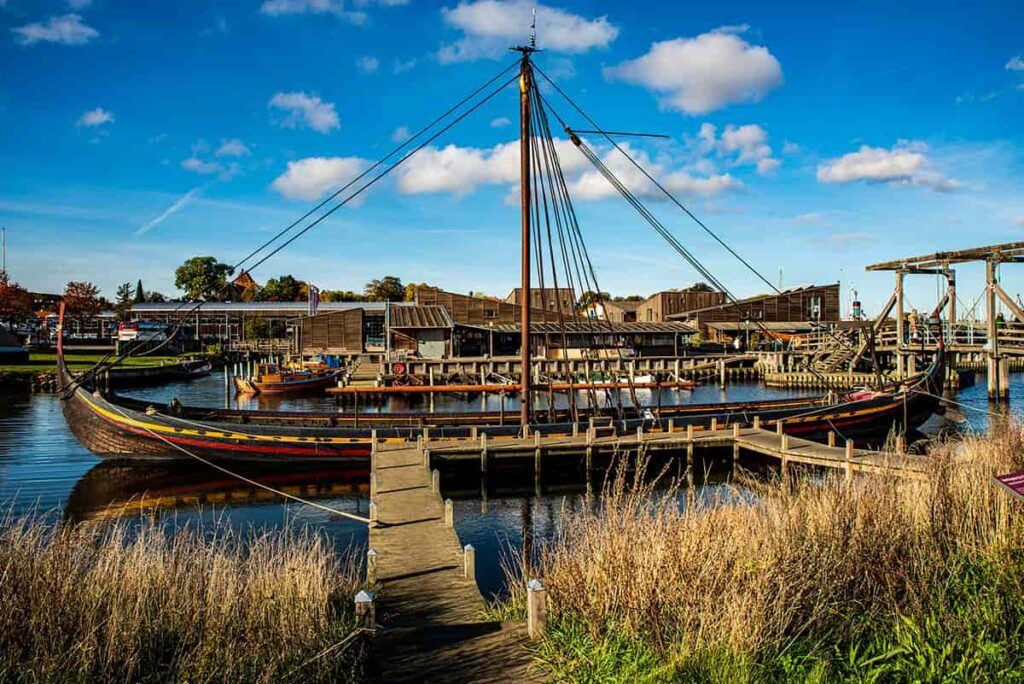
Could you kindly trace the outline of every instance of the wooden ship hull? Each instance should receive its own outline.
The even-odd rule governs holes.
[[[512,438],[521,432],[515,417],[492,411],[440,413],[412,412],[375,414],[214,409],[157,404],[94,391],[91,387],[72,384],[73,379],[61,364],[65,419],[80,442],[98,456],[110,459],[182,459],[196,456],[211,461],[255,461],[278,463],[364,459],[370,456],[372,435],[379,441],[414,441],[427,430],[432,439],[468,439],[479,430],[492,439]],[[939,352],[926,372],[887,387],[881,392],[847,396],[831,401],[824,396],[763,401],[662,406],[652,419],[652,409],[629,409],[621,416],[596,415],[585,409],[578,411],[577,432],[584,433],[593,417],[595,426],[622,434],[634,433],[639,425],[650,431],[666,430],[670,419],[676,431],[692,424],[697,429],[708,428],[714,418],[721,425],[738,422],[750,426],[756,416],[768,430],[782,419],[786,433],[812,439],[825,439],[831,430],[843,437],[885,436],[891,430],[915,429],[939,409],[945,367],[943,354]],[[572,435],[574,419],[569,410],[537,411],[531,430],[546,435]]]
[[[236,388],[240,393],[251,394],[299,394],[318,393],[329,387],[334,386],[341,374],[340,370],[322,373],[304,374],[296,374],[289,376],[282,376],[277,380],[262,380],[250,378],[236,377],[234,380]]]

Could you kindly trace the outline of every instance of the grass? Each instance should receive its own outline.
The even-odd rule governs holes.
[[[360,680],[362,636],[355,628],[352,598],[359,585],[359,570],[352,557],[335,556],[324,536],[301,530],[242,532],[220,522],[214,529],[187,527],[171,534],[155,522],[118,523],[108,527],[53,527],[37,515],[22,519],[6,518],[0,528],[0,682],[83,682],[106,681],[161,682],[311,682]]]
[[[38,373],[56,370],[56,352],[31,352],[28,364],[0,364],[0,372]],[[65,359],[70,370],[87,370],[104,358],[105,354],[101,353],[90,354],[66,353]],[[137,367],[158,366],[164,363],[175,363],[179,361],[178,357],[172,356],[146,356],[144,357],[131,357],[121,360],[119,366]]]
[[[678,505],[675,491],[660,492],[648,481],[619,474],[607,485],[599,509],[566,510],[560,534],[540,551],[533,567],[512,574],[543,577],[550,601],[551,626],[537,653],[556,681],[801,682],[1024,682],[1024,509],[990,481],[992,474],[1022,467],[1024,428],[1011,424],[992,436],[936,445],[929,454],[929,480],[922,482],[881,475],[859,477],[848,487],[838,478],[796,476],[791,484],[749,482],[760,496],[746,505],[692,495],[685,506]],[[523,596],[517,591],[502,610],[509,615],[521,610]]]

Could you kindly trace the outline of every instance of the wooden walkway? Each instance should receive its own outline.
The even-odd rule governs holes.
[[[651,451],[661,450],[686,451],[691,465],[694,449],[732,447],[734,459],[744,451],[780,460],[782,466],[801,464],[844,470],[848,477],[855,473],[888,473],[917,478],[925,477],[925,464],[922,457],[896,453],[855,448],[852,441],[844,445],[824,444],[760,428],[733,425],[721,428],[671,431],[638,432],[630,435],[601,435],[596,430],[575,436],[541,436],[535,432],[533,438],[501,438],[489,439],[482,435],[478,439],[431,441],[425,444],[430,459],[461,460],[480,459],[483,472],[491,459],[533,457],[539,466],[545,456],[564,455],[587,457],[599,452],[632,451],[641,446]]]
[[[375,639],[374,667],[380,682],[526,682],[542,680],[531,672],[531,657],[525,641],[525,624],[506,624],[483,621],[484,601],[473,578],[464,576],[464,553],[454,528],[446,523],[445,507],[439,492],[434,491],[430,469],[424,466],[423,454],[414,446],[375,452],[372,461],[372,497],[377,509],[377,522],[369,531],[369,547],[377,552],[377,578],[379,583],[377,620],[383,631]]]

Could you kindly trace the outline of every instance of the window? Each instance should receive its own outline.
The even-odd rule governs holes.
[[[649,308],[647,310],[647,321],[649,322],[653,321],[653,309]]]
[[[498,317],[496,309],[484,309],[483,314],[484,319],[495,319]]]

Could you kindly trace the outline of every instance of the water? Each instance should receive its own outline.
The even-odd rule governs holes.
[[[290,523],[309,524],[327,533],[338,549],[365,549],[368,531],[362,524],[325,511],[284,501],[199,464],[176,463],[127,466],[103,463],[79,444],[66,426],[56,395],[0,396],[0,500],[17,515],[35,509],[71,520],[138,516],[142,511],[174,525],[221,518],[242,526],[279,526]],[[541,496],[535,495],[532,472],[496,469],[490,474],[485,502],[478,474],[472,470],[445,472],[442,492],[455,500],[456,527],[461,540],[477,548],[478,579],[485,596],[502,591],[501,550],[548,538],[557,530],[562,510],[581,506],[585,485],[577,468],[570,467],[561,472],[547,469]],[[236,465],[248,477],[334,508],[365,516],[368,508],[368,472],[366,466],[338,466],[268,470]],[[193,381],[127,391],[131,396],[163,402],[177,396],[184,404],[291,409],[328,411],[334,404],[326,398],[236,399],[225,395],[223,376],[215,375]],[[706,385],[689,392],[664,391],[663,402],[713,402],[793,396],[801,392],[768,389],[755,384],[734,384],[725,390]],[[983,381],[960,392],[956,400],[968,407],[961,410],[968,426],[979,429],[987,427],[990,410]],[[479,400],[448,397],[435,401],[436,411],[479,407]],[[1015,412],[1024,406],[1024,375],[1013,375],[1009,407]],[[925,426],[925,432],[933,432],[945,424],[936,417]],[[405,410],[406,406],[379,407],[379,410]],[[720,492],[712,482],[708,495]],[[140,508],[140,500],[153,503]]]

